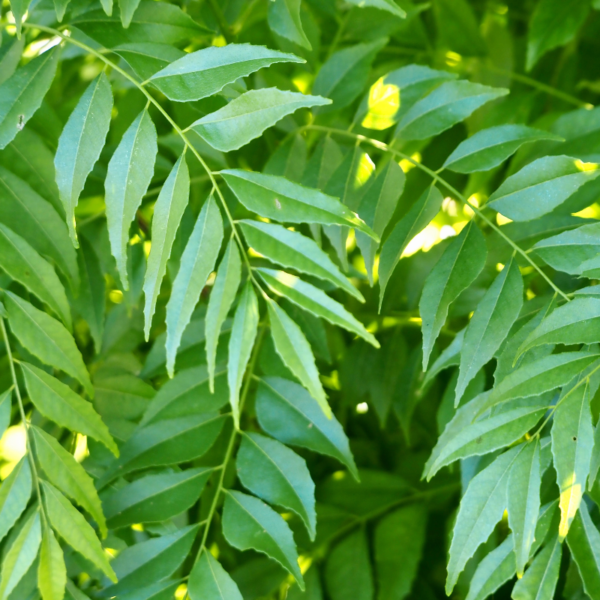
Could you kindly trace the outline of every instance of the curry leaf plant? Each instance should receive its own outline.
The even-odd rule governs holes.
[[[600,3],[596,0],[431,0],[119,0],[5,0],[0,11],[0,600],[418,600],[451,597],[455,600],[600,600],[600,107]]]

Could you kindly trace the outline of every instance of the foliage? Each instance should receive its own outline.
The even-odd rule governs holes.
[[[244,600],[389,600],[441,598],[600,599],[600,291],[600,123],[599,2],[588,0],[433,0],[430,4],[407,0],[195,0],[182,3],[142,0],[4,0],[0,25],[0,429],[0,599]]]

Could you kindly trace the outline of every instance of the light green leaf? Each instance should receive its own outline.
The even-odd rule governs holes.
[[[304,589],[303,579],[298,564],[298,557],[292,533],[289,527],[282,517],[260,500],[251,496],[231,490],[226,493],[223,517],[223,534],[230,545],[240,550],[254,549],[265,554],[276,561],[294,576],[300,587]]]
[[[562,554],[562,545],[556,534],[544,547],[534,559],[524,576],[518,580],[512,592],[511,597],[515,600],[551,600],[554,598],[555,590],[558,579]]]
[[[301,108],[331,104],[330,100],[316,96],[311,96],[300,93],[280,90],[276,88],[264,88],[257,90],[251,90],[241,95],[230,102],[224,107],[195,121],[189,128],[197,133],[213,147],[224,152],[236,150],[247,144],[283,118]]]
[[[572,274],[580,274],[582,263],[595,257],[600,251],[599,235],[600,231],[600,222],[579,227],[539,241],[533,247],[535,254],[540,257],[549,265],[555,269]]]
[[[219,92],[227,85],[258,70],[275,63],[286,62],[305,62],[292,54],[283,53],[260,46],[245,44],[229,44],[223,47],[211,47],[187,54],[153,75],[149,81],[170,99],[182,102],[201,99]]]
[[[124,43],[112,49],[114,52],[125,60],[139,77],[144,80],[149,79],[153,75],[177,60],[187,55],[180,49],[165,43],[146,42],[138,43]]]
[[[240,391],[245,371],[249,361],[257,334],[259,318],[259,310],[257,298],[251,283],[249,281],[242,292],[235,314],[229,344],[228,371],[227,376],[229,388],[229,399],[232,409],[235,423],[239,426],[240,409],[239,405],[240,397]]]
[[[442,352],[428,369],[423,380],[422,389],[426,389],[440,372],[452,366],[459,365],[466,327],[459,331],[452,341]]]
[[[508,94],[509,90],[502,88],[495,88],[462,80],[446,82],[413,105],[405,114],[399,124],[395,135],[402,140],[421,140],[435,136],[467,118],[477,109],[489,102]]]
[[[9,317],[9,323],[14,334],[27,349],[44,363],[59,369],[78,380],[92,398],[94,393],[85,364],[72,336],[61,323],[9,291],[5,292],[6,305]]]
[[[348,598],[355,600],[371,600],[374,596],[374,584],[366,534],[364,528],[358,528],[335,546],[329,553],[325,567],[325,583],[332,600],[344,600]]]
[[[157,466],[166,466],[191,461],[205,454],[215,441],[223,426],[226,416],[212,413],[170,419],[162,421],[136,429],[133,434],[122,447],[119,460],[112,463],[100,480],[99,488],[108,483],[118,476],[122,476],[134,470]]]
[[[590,402],[589,379],[577,387],[571,386],[564,391],[558,401],[551,433],[552,441],[552,451],[560,493],[561,522],[559,528],[560,541],[564,540],[580,505],[585,490],[590,467],[594,438]]]
[[[218,207],[212,194],[203,206],[181,258],[180,268],[174,281],[166,312],[167,336],[166,346],[167,354],[167,369],[169,376],[173,376],[176,357],[183,333],[189,322],[192,314],[208,278],[214,268],[219,253],[223,238],[223,221]]]
[[[68,5],[70,2],[70,0],[54,0],[54,6],[58,21],[62,22]]]
[[[157,150],[157,136],[155,127],[148,111],[144,110],[136,118],[123,136],[109,163],[105,184],[105,198],[108,229],[112,252],[115,258],[121,281],[125,290],[129,289],[127,270],[127,248],[130,226],[146,192],[153,176]]]
[[[277,377],[268,377],[261,380],[256,394],[256,406],[257,416],[262,429],[283,443],[308,448],[316,452],[332,456],[347,466],[354,478],[358,481],[358,472],[343,429],[335,417],[327,418],[313,397],[301,386],[296,383]]]
[[[27,241],[0,223],[0,267],[13,279],[21,283],[46,304],[61,318],[68,328],[71,328],[71,317],[68,303],[64,288],[51,265],[32,248]]]
[[[532,546],[534,542],[536,527],[540,510],[540,491],[541,481],[540,448],[539,439],[535,438],[527,444],[514,463],[508,482],[508,514],[509,524],[513,534],[516,563],[516,569],[518,577],[522,577],[526,565],[529,559]]]
[[[272,335],[276,350],[283,362],[317,401],[327,417],[331,417],[331,410],[327,402],[326,395],[319,378],[319,374],[311,348],[300,328],[274,301],[269,300],[267,304]]]
[[[397,510],[384,517],[376,526],[374,539],[375,563],[378,585],[378,600],[402,600],[410,593],[422,557],[426,534],[427,512],[424,506],[415,504]]]
[[[119,451],[106,426],[91,404],[82,398],[70,388],[44,371],[28,363],[20,362],[22,369],[29,397],[37,409],[46,417],[62,426],[93,438],[103,443],[114,455],[118,456]]]
[[[253,249],[273,262],[330,282],[346,291],[361,301],[365,301],[361,293],[353,286],[326,254],[314,241],[298,232],[289,230],[280,225],[252,220],[243,220],[239,222],[245,238],[248,243]]]
[[[10,424],[12,407],[12,387],[6,391],[0,394],[0,440]]]
[[[167,264],[179,225],[189,198],[190,179],[184,153],[176,162],[162,188],[155,205],[152,226],[152,242],[144,281],[145,305],[144,309],[145,321],[144,329],[146,341],[149,337],[150,329],[158,295]]]
[[[341,109],[351,104],[363,91],[367,83],[371,65],[376,55],[388,42],[387,38],[382,38],[370,43],[357,44],[336,52],[326,61],[320,69],[315,79],[312,91],[315,95],[323,96],[331,99],[334,103],[326,108],[320,108],[322,112]]]
[[[125,594],[144,588],[148,583],[167,578],[180,567],[190,550],[198,530],[198,525],[192,525],[180,529],[173,533],[150,539],[126,548],[115,558],[112,564],[118,579],[118,583],[105,589],[102,595],[125,599]]]
[[[243,600],[239,590],[236,584],[209,551],[204,551],[192,569],[188,583],[188,593],[191,600]]]
[[[24,456],[16,465],[0,487],[0,540],[4,538],[9,531],[26,508],[30,498],[32,490],[32,479],[30,466],[28,457]]]
[[[471,481],[461,501],[455,525],[449,554],[448,573],[446,584],[446,592],[449,596],[467,562],[481,544],[485,542],[502,516],[507,506],[507,488],[510,472],[515,461],[524,446],[522,444],[509,450],[497,458],[488,466],[477,474]]]
[[[98,159],[103,148],[110,124],[113,99],[110,84],[105,73],[103,72],[87,88],[69,118],[60,137],[55,158],[56,181],[66,214],[66,220],[73,243],[77,247],[77,240],[75,218],[75,209],[87,178]]]
[[[128,28],[130,26],[132,19],[139,4],[141,0],[119,0],[120,11],[120,15],[122,24],[124,28]]]
[[[217,272],[216,278],[209,297],[205,323],[206,352],[209,378],[210,393],[214,393],[214,379],[217,347],[221,329],[235,299],[241,280],[241,258],[235,239],[231,237]]]
[[[509,535],[500,545],[486,555],[477,566],[477,568],[471,579],[469,590],[466,600],[485,600],[507,581],[514,577],[515,571],[515,562],[513,550],[513,536]]]
[[[539,0],[530,22],[527,50],[527,71],[531,70],[541,57],[550,50],[566,44],[573,39],[588,15],[590,8],[589,2],[576,0]]]
[[[144,476],[128,484],[106,497],[102,502],[109,527],[116,529],[130,526],[136,523],[141,523],[165,521],[188,510],[199,498],[208,480],[213,473],[212,469],[194,468],[179,472]]]
[[[218,367],[215,382],[215,389],[213,394],[209,389],[209,377],[206,365],[177,372],[175,377],[164,384],[150,403],[141,421],[142,426],[156,421],[197,414],[217,412],[228,400],[228,393],[224,370]]]
[[[423,370],[426,370],[434,344],[447,317],[450,305],[477,277],[485,265],[487,251],[483,235],[472,220],[463,229],[459,235],[451,241],[444,253],[427,278],[420,301],[419,308],[422,319],[423,343]]]
[[[67,578],[66,569],[63,552],[51,528],[47,525],[44,525],[40,553],[40,560],[38,568],[38,586],[43,600],[62,600],[64,596]]]
[[[483,366],[492,359],[509,332],[520,313],[523,303],[523,281],[517,261],[513,259],[496,278],[479,304],[472,317],[467,328],[462,346],[458,380],[456,385],[455,406],[458,405],[468,384]]]
[[[30,429],[35,445],[36,457],[47,477],[51,479],[54,485],[88,512],[98,524],[102,537],[107,535],[106,523],[101,504],[92,479],[85,470],[65,448],[53,437],[41,429],[31,425]]]
[[[439,190],[431,185],[412,206],[406,214],[395,226],[381,249],[379,268],[380,302],[380,311],[387,285],[393,272],[409,242],[428,225],[437,214],[441,208],[443,197]]]
[[[1,568],[0,589],[0,598],[6,599],[19,582],[27,572],[37,556],[41,542],[41,528],[39,508],[36,509],[28,518],[13,543],[4,556]]]
[[[583,352],[569,352],[560,354],[552,354],[526,364],[508,375],[498,383],[489,396],[482,410],[484,410],[502,402],[506,402],[513,399],[539,395],[567,384],[582,371],[600,358],[600,355]]]
[[[26,183],[18,177],[0,166],[0,221],[26,240],[41,254],[51,258],[65,275],[69,278],[72,289],[77,289],[79,284],[79,278],[76,253],[69,239],[67,228],[63,220],[49,203],[40,196]]]
[[[109,17],[112,15],[113,4],[113,0],[100,0],[100,4],[101,4],[104,11]]]
[[[304,460],[281,443],[256,433],[248,433],[244,435],[236,458],[237,472],[242,484],[253,493],[271,504],[275,504],[293,511],[302,519],[313,541],[316,534],[316,520],[314,490],[314,484]]]
[[[271,30],[281,36],[306,49],[311,50],[312,47],[302,27],[301,12],[301,0],[270,0],[268,10],[268,23]]]
[[[537,218],[550,212],[570,197],[582,186],[600,175],[600,170],[596,164],[584,163],[578,159],[566,156],[548,156],[536,160],[526,166],[515,174],[507,178],[503,183],[490,197],[487,205],[503,215],[515,221],[527,221]]]
[[[523,125],[507,124],[481,130],[462,142],[458,146],[446,160],[443,167],[456,172],[467,173],[490,170],[501,164],[519,149],[523,145],[541,140],[564,141],[560,136]]]
[[[314,189],[306,188],[281,177],[234,169],[221,171],[222,176],[243,205],[250,210],[264,217],[278,221],[298,223],[313,223],[345,225],[362,231],[374,239],[378,239],[375,233],[351,211],[334,198]]]
[[[572,556],[577,565],[587,595],[593,600],[598,600],[600,596],[600,533],[592,521],[586,503],[582,502],[578,512],[573,521],[567,537],[567,543]]]
[[[395,0],[346,0],[351,4],[361,7],[371,7],[386,11],[400,18],[406,18],[406,12],[396,4]]]
[[[0,85],[6,81],[10,77],[14,74],[21,59],[25,44],[25,39],[21,35],[20,39],[5,34],[0,41],[1,42],[0,55]]]
[[[32,60],[23,67],[17,69],[14,74],[0,85],[0,149],[5,148],[14,138],[39,108],[54,78],[56,72],[60,50],[57,48],[44,53]]]
[[[136,421],[144,414],[155,394],[155,389],[136,376],[126,373],[121,374],[97,376],[94,382],[95,392],[94,406],[103,418],[121,418]]]

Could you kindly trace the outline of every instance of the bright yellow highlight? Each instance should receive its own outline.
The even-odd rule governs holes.
[[[224,36],[220,35],[213,38],[212,45],[218,47],[223,47],[227,45],[227,42]]]
[[[358,189],[364,186],[371,176],[375,170],[375,165],[369,155],[365,153],[363,153],[359,161],[358,168],[357,167],[354,183],[354,189]]]
[[[390,127],[396,123],[395,117],[401,105],[400,90],[395,84],[385,83],[385,77],[382,77],[370,87],[368,101],[368,112],[362,122],[362,126],[369,129],[378,130],[384,130]]]
[[[405,173],[416,167],[414,163],[406,159],[402,159],[398,164],[402,169]],[[420,153],[416,152],[410,158],[417,163],[421,163],[422,157]]]
[[[559,504],[561,512],[561,519],[559,527],[559,537],[561,542],[566,537],[572,522],[579,508],[583,494],[582,484],[575,482],[575,472],[570,477],[565,480],[561,486],[561,490]]]
[[[8,428],[5,432],[0,441],[0,458],[5,462],[0,469],[0,476],[3,480],[10,474],[18,462],[26,453],[26,434],[24,425],[20,424]]]
[[[600,165],[599,165],[595,163],[584,162],[577,158],[574,162],[575,165],[578,170],[586,172],[589,171],[594,171],[598,169]]]
[[[109,292],[109,300],[115,304],[120,304],[122,303],[124,298],[123,295],[122,291],[118,290],[113,290]]]
[[[591,205],[576,213],[573,213],[573,215],[582,218],[589,218],[596,219],[600,218],[600,206],[597,202]]]
[[[462,61],[462,57],[461,55],[457,53],[452,51],[448,51],[447,53],[446,51],[446,61],[447,65],[452,67],[457,65]]]
[[[497,213],[496,218],[497,224],[501,226],[512,222],[512,220],[499,213]]]
[[[312,76],[307,72],[302,72],[292,78],[292,82],[299,91],[304,94],[308,93],[310,88],[312,84]]]
[[[87,443],[87,436],[77,433],[76,438],[76,446],[74,454],[74,457],[77,462],[81,463],[89,454]]]
[[[177,589],[175,593],[175,598],[178,600],[182,600],[186,597],[187,593],[187,585],[185,584],[181,584]]]

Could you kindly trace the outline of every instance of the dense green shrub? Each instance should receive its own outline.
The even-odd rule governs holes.
[[[600,423],[600,243],[600,108],[600,3],[596,0],[433,0],[429,4],[400,0],[196,0],[178,3],[132,0],[4,0],[0,25],[0,426],[2,436],[0,472],[0,599],[239,600],[388,600],[444,598],[600,599]]]

